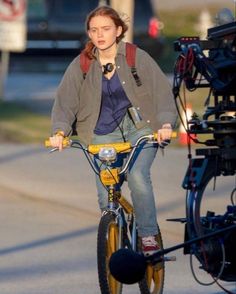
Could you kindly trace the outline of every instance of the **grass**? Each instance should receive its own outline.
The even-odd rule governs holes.
[[[4,102],[0,101],[0,141],[3,142],[26,143],[38,143],[42,144],[47,137],[49,136],[50,132],[50,117],[45,115],[41,115],[32,111],[26,107],[23,106],[15,102]]]

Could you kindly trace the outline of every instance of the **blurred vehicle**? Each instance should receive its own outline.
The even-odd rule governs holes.
[[[164,39],[162,36],[161,32],[163,25],[159,19],[154,11],[150,0],[134,0],[135,2],[134,16],[133,33],[133,42],[146,51],[156,60],[161,54],[164,48]]]
[[[44,50],[48,53],[48,49],[61,49],[57,52],[69,51],[78,53],[79,49],[83,48],[87,38],[84,25],[87,13],[99,5],[99,0],[88,0],[84,1],[72,0],[28,0],[28,10],[27,17],[28,33],[27,52],[37,49]],[[163,46],[163,41],[160,35],[160,23],[153,11],[150,0],[135,0],[134,23],[134,43],[151,54],[154,58],[159,55]],[[110,5],[109,0],[105,1],[101,2]]]
[[[63,72],[74,57],[78,55],[85,44],[87,37],[85,30],[85,23],[86,17],[89,12],[100,4],[105,4],[110,5],[109,0],[28,0],[27,19],[27,47],[25,52],[21,53],[12,52],[10,59],[10,72]],[[154,13],[151,4],[150,0],[135,0],[133,34],[133,42],[145,50],[156,60],[160,57],[164,47],[163,37],[161,36],[160,23]]]
[[[45,52],[45,54],[50,52],[57,53],[73,52],[78,54],[80,49],[84,44],[86,40],[85,28],[84,25],[87,13],[98,6],[99,2],[98,0],[89,0],[85,1],[71,0],[28,0],[27,21],[28,30],[27,37],[27,52],[29,53],[36,52],[39,48],[41,53]],[[61,49],[56,51],[52,49]]]

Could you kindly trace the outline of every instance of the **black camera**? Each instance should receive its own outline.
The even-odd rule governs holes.
[[[190,92],[200,88],[209,88],[209,94],[205,104],[207,108],[201,120],[196,116],[187,122],[188,129],[186,130],[189,134],[208,133],[213,133],[213,139],[204,141],[204,144],[208,146],[229,147],[236,147],[236,54],[236,21],[208,29],[208,35],[207,40],[201,40],[197,37],[180,37],[174,44],[174,49],[180,53],[177,59],[174,70],[174,79],[173,92],[176,99],[179,95],[182,82]],[[213,100],[210,106],[211,99]]]
[[[201,215],[201,202],[207,186],[211,180],[221,176],[231,176],[236,174],[236,22],[232,21],[208,29],[207,40],[202,40],[198,37],[181,37],[174,44],[174,50],[179,53],[174,70],[173,92],[178,112],[189,138],[189,144],[193,141],[207,147],[196,149],[196,157],[192,158],[189,153],[190,162],[183,183],[183,188],[187,190],[186,203],[186,216],[185,241],[234,225],[234,229],[220,237],[215,237],[200,244],[190,245],[183,253],[193,255],[201,262],[201,268],[208,272],[216,279],[221,279],[227,281],[236,281],[236,254],[235,250],[236,242],[236,202],[231,195],[231,206],[227,206],[225,215],[216,215],[213,211],[209,211],[206,216]],[[190,119],[185,115],[186,123],[181,116],[181,108],[186,113],[186,92],[183,96],[179,93],[183,90],[193,91],[204,87],[210,91],[204,103],[205,111],[200,118],[195,112]],[[199,134],[206,135],[206,139],[198,140]],[[231,194],[235,195],[236,187]]]
[[[209,84],[210,87],[222,94],[230,94],[234,95],[236,90],[235,84],[236,80],[236,21],[228,24],[223,25],[208,29],[208,33],[207,40],[201,40],[197,37],[180,37],[174,44],[175,51],[180,51],[183,55],[188,57],[188,66],[191,66],[190,62],[193,62],[196,70],[195,74],[198,73],[204,77]],[[194,87],[199,87],[196,83],[196,76],[191,76],[192,69],[189,67],[187,72],[181,72],[185,75],[181,77],[187,81],[187,86],[190,90]],[[208,50],[208,56],[204,55],[204,50]]]

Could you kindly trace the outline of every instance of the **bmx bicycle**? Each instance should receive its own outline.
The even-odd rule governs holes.
[[[117,143],[89,145],[85,148],[79,140],[65,138],[63,142],[63,146],[81,149],[84,153],[90,165],[95,173],[99,176],[102,183],[107,191],[108,200],[107,207],[102,213],[98,228],[97,237],[97,262],[98,276],[100,288],[102,294],[122,294],[122,283],[116,280],[111,273],[109,267],[110,256],[119,249],[125,248],[139,253],[141,249],[141,241],[138,234],[134,211],[132,204],[121,194],[121,187],[125,179],[125,175],[134,159],[136,152],[141,148],[145,148],[145,143],[149,143],[158,145],[157,140],[157,134],[155,134],[141,136],[133,146],[130,142],[123,142]],[[163,294],[165,268],[164,263],[164,259],[156,266],[150,263],[146,268],[144,277],[139,282],[140,294]],[[158,225],[159,234],[156,237],[161,249],[163,249],[163,245],[161,233]],[[51,147],[48,139],[45,143],[46,147]],[[123,282],[131,285],[128,277]],[[116,164],[121,160],[125,163],[121,166]],[[58,150],[55,147],[52,152]]]

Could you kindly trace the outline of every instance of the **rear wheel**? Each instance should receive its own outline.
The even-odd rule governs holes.
[[[98,273],[100,289],[102,294],[122,294],[122,284],[116,280],[114,278],[111,274],[109,268],[109,261],[111,256],[113,252],[117,251],[118,249],[122,247],[122,233],[117,223],[116,216],[112,213],[108,213],[103,215],[100,221],[98,229],[97,244],[97,259]]]
[[[164,261],[154,266],[153,266],[149,264],[147,267],[146,273],[144,279],[139,282],[139,286],[141,294],[161,294],[163,293],[164,283],[165,272]],[[161,234],[159,229],[159,233],[156,237],[161,250],[162,248],[163,250],[163,244]]]

